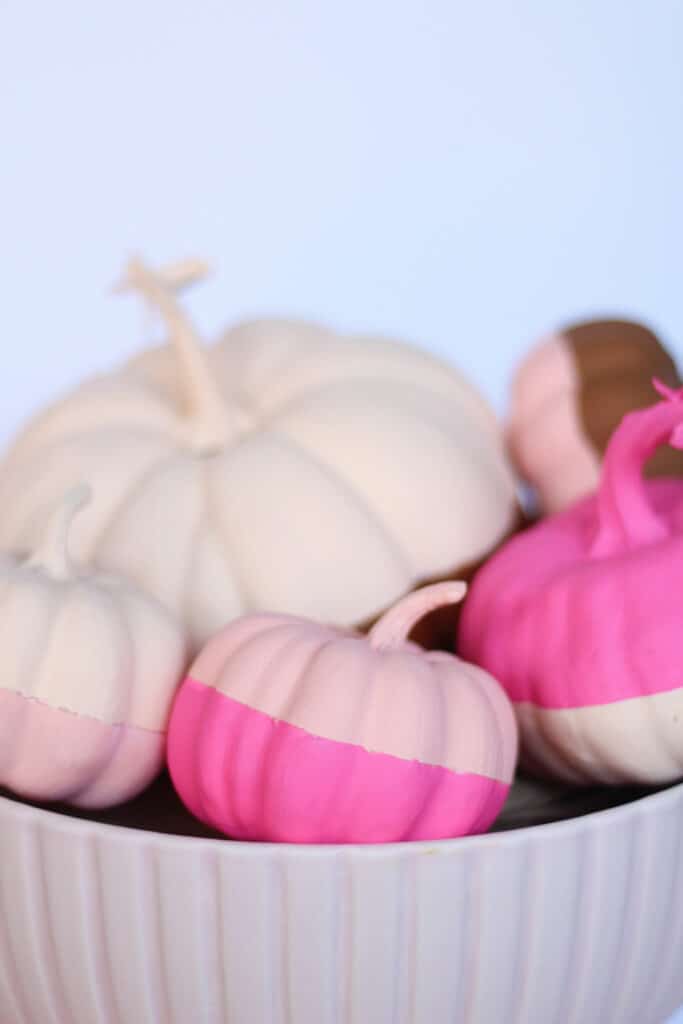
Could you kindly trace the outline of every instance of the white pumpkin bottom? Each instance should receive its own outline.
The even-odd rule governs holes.
[[[60,708],[53,707],[37,699],[7,690],[0,690],[0,783],[20,797],[38,801],[65,801],[83,809],[104,808],[125,802],[146,788],[161,771],[165,757],[166,734],[122,723],[110,724]]]
[[[683,776],[683,688],[603,705],[556,709],[542,708],[529,703],[514,704],[521,735],[521,765],[533,772],[580,784],[595,783],[618,784],[639,783],[648,785],[672,782]]]

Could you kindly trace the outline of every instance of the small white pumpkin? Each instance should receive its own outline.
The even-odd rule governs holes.
[[[89,498],[88,488],[79,488],[70,493],[51,518],[44,539],[33,555],[21,562],[4,556],[0,561],[0,645],[3,669],[0,684],[0,785],[27,799],[69,802],[79,807],[99,808],[121,803],[142,791],[160,771],[165,759],[166,733],[172,702],[186,665],[186,646],[181,628],[162,605],[119,578],[87,573],[73,564],[68,553],[68,536],[74,515]]]
[[[212,348],[204,348],[174,296],[177,287],[198,274],[194,265],[159,273],[133,261],[125,280],[163,314],[171,343],[142,355],[122,370],[89,382],[37,418],[19,439],[0,470],[0,546],[19,549],[35,543],[38,512],[80,478],[92,481],[96,498],[84,517],[77,553],[136,580],[184,619],[195,649],[225,623],[244,612],[267,609],[351,626],[369,620],[423,580],[447,578],[487,555],[509,531],[517,516],[515,480],[504,455],[502,432],[487,404],[459,373],[432,356],[400,343],[377,338],[343,337],[308,323],[272,320],[238,326]]]

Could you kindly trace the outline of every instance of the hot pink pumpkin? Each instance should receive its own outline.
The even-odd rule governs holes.
[[[171,778],[187,807],[202,821],[235,838],[297,842],[376,842],[447,837],[485,830],[497,816],[507,796],[516,761],[517,737],[514,715],[504,692],[487,673],[443,652],[426,653],[406,640],[415,623],[434,608],[460,601],[466,589],[463,583],[443,583],[409,595],[382,618],[367,637],[282,615],[253,615],[234,622],[210,642],[195,663],[176,700],[170,724],[168,753]]]
[[[514,702],[521,731],[523,763],[540,771],[576,781],[665,783],[683,775],[683,605],[680,598],[683,575],[683,482],[676,480],[642,481],[642,465],[663,442],[683,448],[683,393],[657,385],[665,400],[624,417],[606,451],[599,492],[511,540],[480,572],[474,582],[460,622],[459,650],[499,678]]]

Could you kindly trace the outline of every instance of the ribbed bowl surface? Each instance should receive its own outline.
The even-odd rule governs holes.
[[[368,1024],[553,1024],[660,1024],[683,1000],[683,785],[626,805],[567,821],[456,841],[376,847],[313,848],[255,845],[156,834],[78,820],[0,798],[0,1023],[5,1024]]]

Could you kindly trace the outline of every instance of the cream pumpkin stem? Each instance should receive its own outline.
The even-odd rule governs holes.
[[[92,500],[92,490],[88,485],[84,484],[73,488],[56,508],[48,520],[46,529],[41,542],[26,564],[32,567],[39,568],[55,579],[68,580],[75,574],[69,551],[69,539],[73,522],[80,510]]]
[[[227,406],[217,387],[207,359],[202,340],[177,300],[176,292],[204,276],[207,268],[200,261],[188,261],[157,272],[138,259],[129,260],[121,290],[136,290],[162,317],[167,327],[170,341],[176,353],[187,402],[187,413],[193,440],[199,447],[209,450],[221,447],[245,425],[239,412]]]
[[[379,649],[397,648],[407,641],[413,629],[425,616],[439,608],[461,603],[467,591],[467,584],[461,581],[449,581],[424,587],[411,593],[402,599],[379,620],[370,631],[368,639],[372,647]]]

